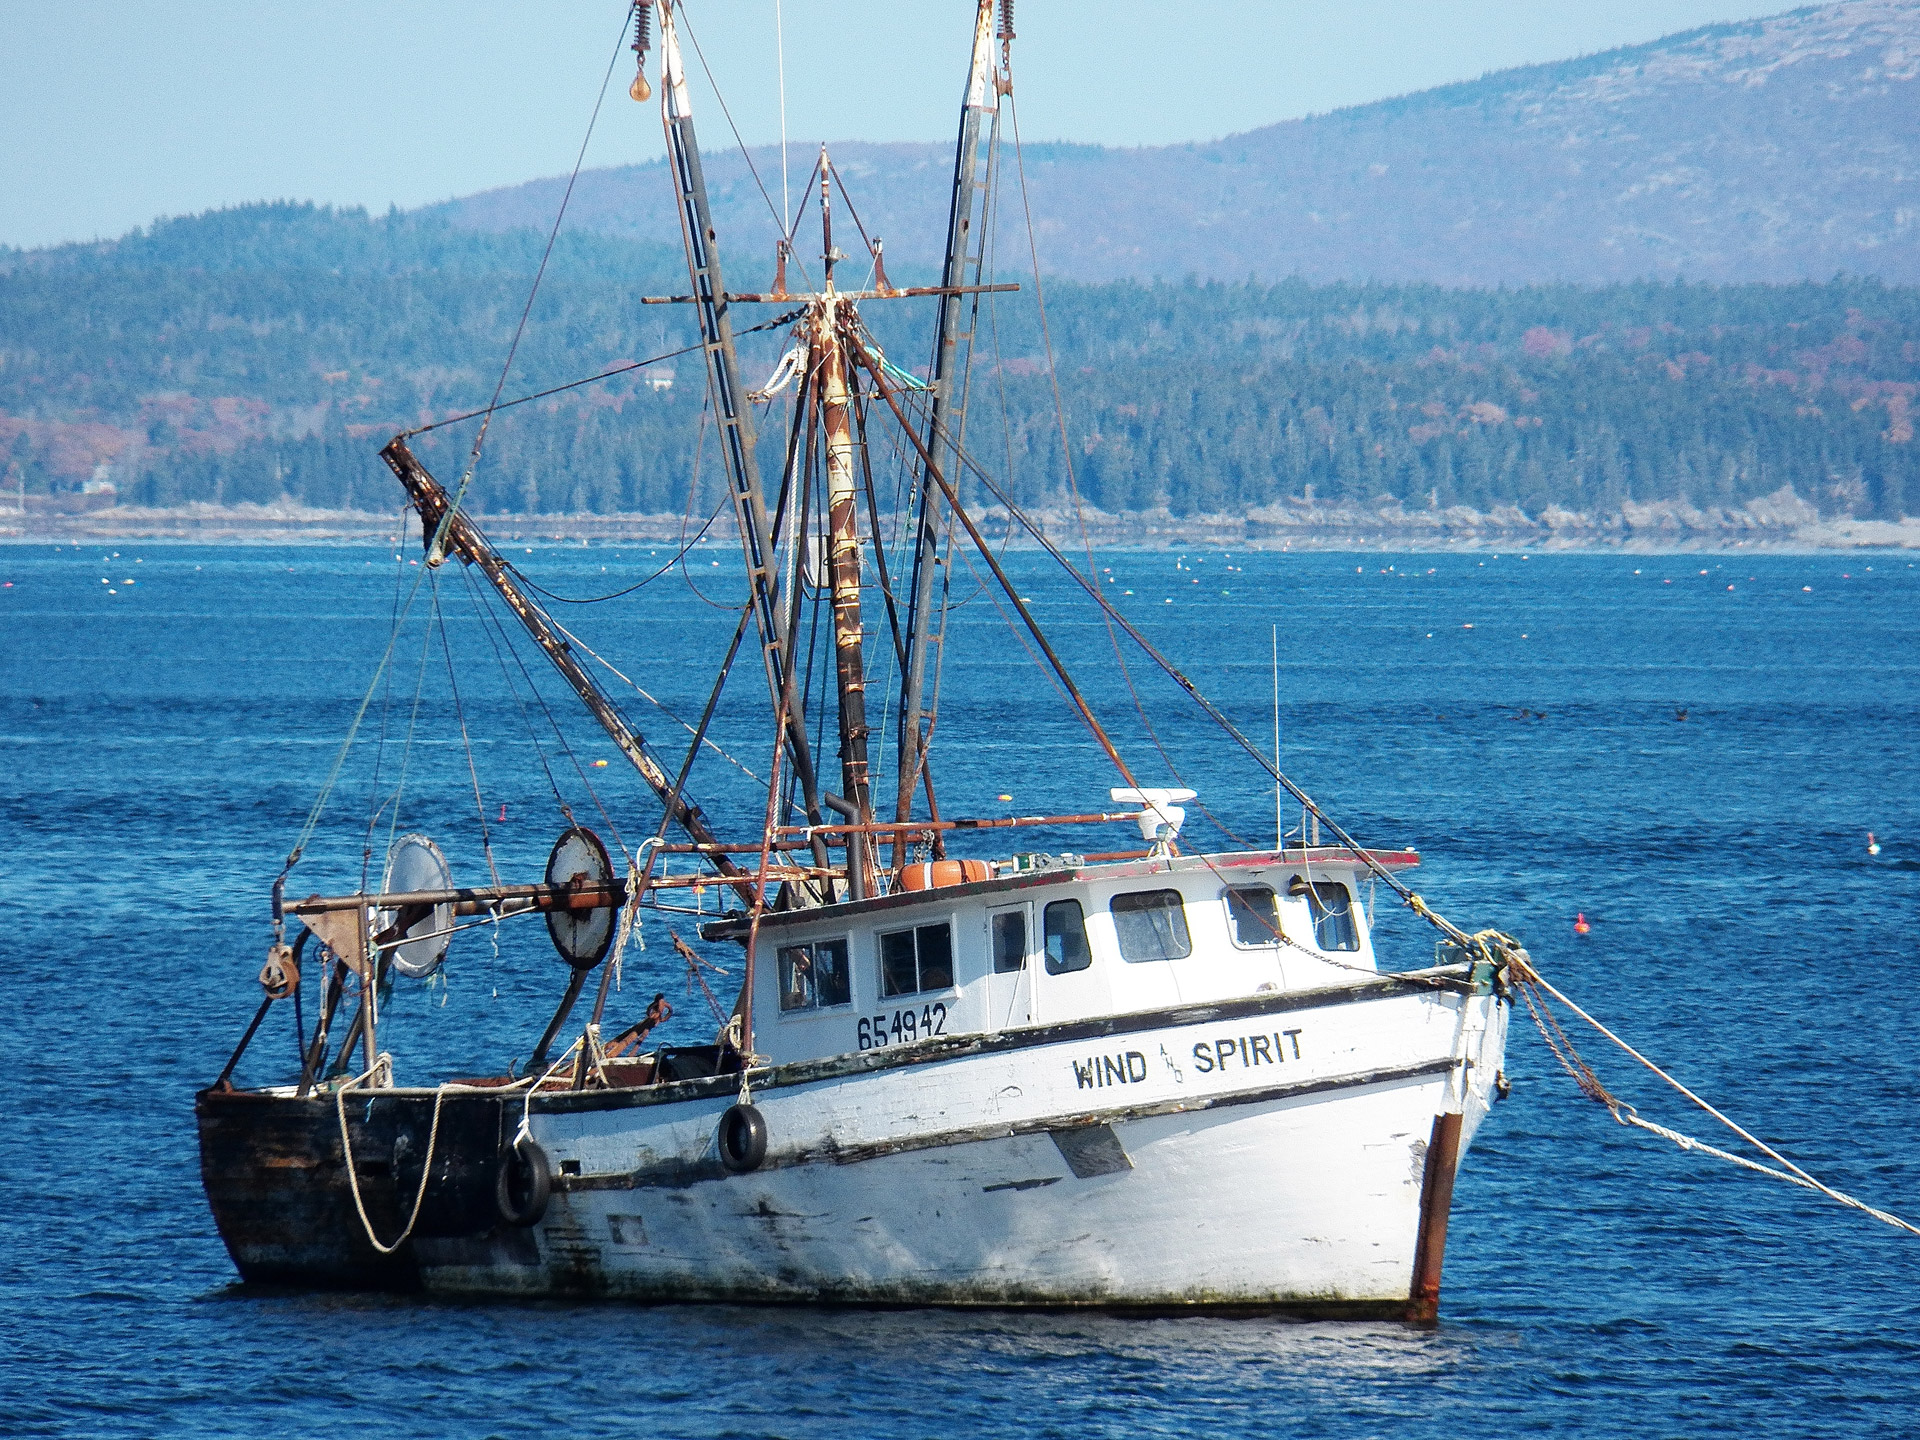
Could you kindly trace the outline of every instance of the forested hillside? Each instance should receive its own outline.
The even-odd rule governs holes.
[[[1892,517],[1920,509],[1920,460],[1911,415],[1920,376],[1920,291],[1858,279],[1819,284],[1550,286],[1484,291],[1394,285],[1051,283],[1046,296],[1069,444],[1063,449],[1032,286],[983,312],[967,440],[1032,503],[1063,494],[1069,453],[1082,496],[1108,511],[1239,512],[1294,495],[1371,502],[1391,495],[1410,510],[1461,504],[1612,513],[1630,499],[1729,507],[1788,485],[1827,514]],[[169,222],[111,244],[0,254],[0,462],[6,491],[66,492],[103,473],[124,504],[296,500],[318,507],[390,508],[398,494],[375,452],[393,431],[486,403],[498,375],[545,238],[531,231],[484,235],[421,218],[272,204]],[[494,424],[470,494],[482,511],[678,512],[688,505],[705,394],[696,354],[503,413]],[[638,295],[686,288],[679,255],[653,243],[575,236],[558,246],[507,385],[517,395],[685,345],[692,335],[683,307],[641,307]],[[870,304],[868,320],[900,366],[925,362],[930,301]],[[458,477],[474,432],[470,423],[424,437],[418,449],[443,476]],[[773,368],[783,337],[773,331],[742,342],[750,383]],[[717,499],[718,470],[709,444],[697,505]],[[761,425],[769,464],[781,438],[778,412]],[[739,307],[740,326],[780,313]]]

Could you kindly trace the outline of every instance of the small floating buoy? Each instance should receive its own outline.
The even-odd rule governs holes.
[[[605,759],[598,759],[593,762],[594,768],[606,768],[609,762]]]
[[[1001,802],[1010,802],[1013,798],[1011,794],[1003,793],[996,797]]]
[[[1873,832],[1869,831],[1868,838],[1867,853],[1871,856],[1875,856],[1879,855],[1881,851],[1881,847]]]
[[[507,805],[503,801],[500,806],[498,818],[496,823],[505,823],[507,818]]]
[[[1584,935],[1590,932],[1591,925],[1585,918],[1583,912],[1577,912],[1573,929],[1576,934]]]

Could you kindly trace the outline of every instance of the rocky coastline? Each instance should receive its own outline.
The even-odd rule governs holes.
[[[1370,505],[1290,498],[1238,514],[1177,516],[1165,510],[1112,513],[1089,507],[1042,506],[1032,515],[1056,544],[1105,548],[1215,548],[1228,550],[1414,551],[1529,549],[1544,551],[1657,551],[1920,549],[1920,516],[1886,521],[1823,514],[1789,488],[1739,507],[1701,509],[1677,502],[1628,503],[1617,513],[1599,515],[1550,507],[1533,516],[1517,507],[1404,509],[1396,501]],[[189,543],[383,543],[396,536],[396,513],[317,509],[286,500],[278,504],[188,505],[170,509],[110,505],[67,513],[0,509],[0,543],[67,543],[135,540]],[[679,514],[492,514],[478,517],[489,534],[502,541],[555,543],[639,542],[679,544],[698,528]],[[1008,531],[1007,513],[991,506],[975,514],[984,532],[1000,536]],[[1015,534],[1015,547],[1033,542]]]

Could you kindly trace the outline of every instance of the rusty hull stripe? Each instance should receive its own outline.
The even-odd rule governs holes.
[[[1446,1073],[1464,1062],[1450,1056],[1414,1064],[1269,1086],[1194,1099],[1178,1099],[1051,1116],[1016,1122],[963,1128],[845,1146],[829,1143],[816,1148],[770,1153],[759,1169],[789,1168],[814,1164],[854,1164],[904,1153],[1042,1133],[1299,1098],[1333,1091],[1388,1084]],[[614,1174],[553,1177],[554,1189],[570,1192],[684,1188],[710,1180],[736,1178],[712,1156],[695,1161],[665,1161]]]
[[[1426,1155],[1422,1184],[1420,1218],[1407,1318],[1423,1324],[1437,1321],[1446,1236],[1458,1162],[1463,1120],[1461,1113],[1436,1115]]]

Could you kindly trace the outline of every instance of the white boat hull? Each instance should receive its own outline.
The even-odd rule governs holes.
[[[627,1103],[608,1093],[536,1097],[528,1125],[561,1174],[542,1223],[517,1235],[416,1242],[422,1282],[430,1289],[464,1293],[593,1294],[637,1299],[1046,1306],[1281,1308],[1346,1313],[1417,1311],[1422,1234],[1443,1223],[1454,1167],[1487,1110],[1504,1049],[1507,1002],[1454,970],[1448,989],[1384,977],[1324,991],[987,1036],[779,1068],[751,1090],[772,1137],[765,1162],[750,1174],[730,1174],[718,1161],[714,1136],[737,1076],[663,1088],[702,1094]],[[1428,1154],[1448,1115],[1458,1116],[1440,1180]]]

